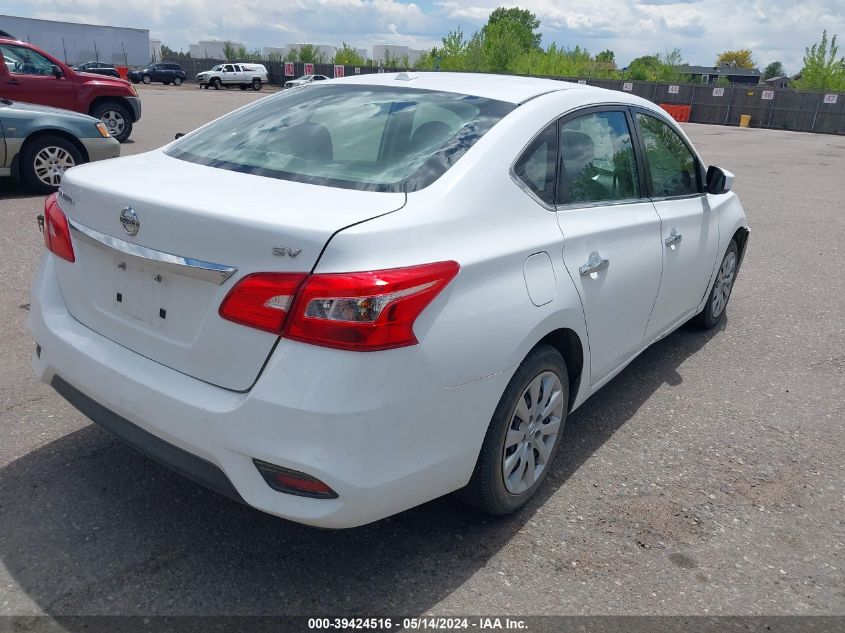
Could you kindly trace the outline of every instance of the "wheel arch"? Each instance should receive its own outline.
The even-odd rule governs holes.
[[[135,116],[134,111],[129,101],[121,96],[99,96],[93,99],[88,109],[88,114],[92,116],[95,109],[102,104],[115,102],[126,109],[130,115],[130,119]]]
[[[578,395],[585,368],[584,364],[587,357],[584,345],[579,335],[575,330],[568,328],[558,328],[548,333],[533,346],[532,350],[538,346],[544,344],[550,345],[556,349],[564,359],[568,373],[569,393],[567,412],[572,412]]]
[[[59,128],[43,128],[29,134],[21,145],[19,151],[13,159],[11,164],[12,170],[12,175],[19,179],[20,175],[20,158],[24,151],[35,141],[46,136],[57,136],[71,143],[80,153],[84,162],[89,162],[89,156],[85,147],[77,137],[70,133]]]

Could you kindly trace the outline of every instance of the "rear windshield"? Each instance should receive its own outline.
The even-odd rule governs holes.
[[[213,167],[276,178],[344,188],[385,192],[415,191],[426,187],[442,175],[480,138],[516,105],[473,96],[400,87],[331,85],[322,84],[285,92],[262,100],[215,123],[173,144],[166,152],[176,158]]]

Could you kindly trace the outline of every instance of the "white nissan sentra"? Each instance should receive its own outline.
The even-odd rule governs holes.
[[[60,192],[47,200],[44,213],[45,252],[33,288],[28,327],[35,341],[34,372],[83,413],[141,451],[214,490],[274,515],[313,525],[338,528],[365,524],[454,491],[489,513],[504,514],[520,508],[540,487],[560,446],[565,417],[618,373],[643,349],[691,319],[706,328],[721,325],[749,232],[729,171],[705,164],[680,128],[657,106],[632,95],[550,80],[467,74],[375,74],[328,81],[256,101],[153,152],[75,168],[64,176]],[[139,178],[155,186],[138,189]]]

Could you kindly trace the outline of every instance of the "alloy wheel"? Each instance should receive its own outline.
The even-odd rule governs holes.
[[[108,110],[101,115],[101,119],[106,125],[111,135],[117,137],[123,132],[126,126],[126,122],[122,114],[115,110]]]
[[[714,284],[714,292],[711,311],[712,317],[715,319],[719,317],[727,304],[735,277],[737,257],[735,252],[729,251],[723,261]]]
[[[74,158],[68,151],[61,147],[55,146],[47,146],[37,153],[34,160],[34,170],[36,175],[41,182],[51,187],[55,187],[59,185],[64,172],[76,164]]]
[[[534,378],[517,401],[505,439],[502,461],[502,474],[505,486],[509,493],[517,495],[526,491],[540,479],[547,465],[559,432],[564,412],[563,388],[559,377],[553,372],[545,371]]]

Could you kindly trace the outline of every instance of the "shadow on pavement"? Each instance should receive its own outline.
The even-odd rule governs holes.
[[[676,368],[716,334],[685,327],[649,348],[622,373],[569,418],[558,457],[539,496],[516,516],[494,519],[481,514],[448,496],[377,523],[346,531],[329,531],[306,527],[266,515],[209,492],[132,451],[93,424],[19,458],[0,471],[0,537],[2,562],[21,589],[47,614],[322,614],[421,614],[454,592],[506,545],[548,498],[664,384],[677,385],[682,380]],[[478,611],[496,610],[495,605],[478,604]]]

